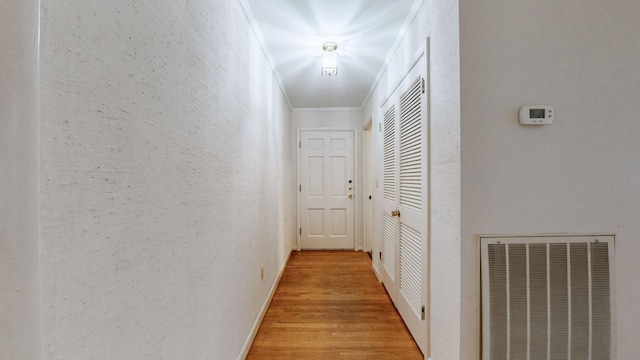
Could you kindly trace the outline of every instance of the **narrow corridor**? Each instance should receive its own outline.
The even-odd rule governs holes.
[[[371,268],[371,261],[366,253],[350,251],[303,251],[292,254],[270,306],[248,356],[248,359],[423,359],[422,355],[393,305],[382,284],[378,282]]]

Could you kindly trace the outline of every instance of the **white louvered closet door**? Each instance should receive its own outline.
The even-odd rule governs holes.
[[[383,179],[382,222],[383,226],[382,237],[381,275],[383,283],[392,300],[396,302],[397,287],[396,276],[398,272],[398,232],[399,226],[397,218],[391,214],[397,210],[399,205],[398,166],[398,120],[396,103],[392,103],[388,108],[384,109],[383,118]]]
[[[383,281],[394,303],[423,354],[428,355],[428,246],[428,161],[428,137],[426,81],[425,73],[427,68],[424,56],[404,78],[397,89],[382,109],[384,125],[383,136],[384,149],[383,154],[383,214],[382,275]]]
[[[411,82],[408,89],[403,92],[400,97],[399,189],[399,276],[396,305],[402,317],[422,351],[426,354],[427,334],[426,310],[427,300],[426,282],[427,270],[427,243],[428,221],[427,206],[428,202],[427,181],[427,149],[426,98],[423,92],[423,76],[419,73],[406,77]]]

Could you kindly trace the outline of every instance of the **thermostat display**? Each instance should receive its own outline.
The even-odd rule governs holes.
[[[519,116],[520,124],[525,125],[539,125],[552,124],[554,115],[552,106],[538,105],[533,106],[526,106],[521,108]]]
[[[541,119],[545,118],[545,109],[531,109],[529,110],[530,116],[530,118],[535,119]]]

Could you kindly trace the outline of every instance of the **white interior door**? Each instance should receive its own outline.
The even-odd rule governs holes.
[[[428,354],[428,264],[428,171],[428,135],[426,86],[425,79],[426,64],[424,56],[406,76],[394,93],[383,107],[383,187],[382,214],[383,234],[381,275],[385,286],[404,321],[423,353]]]
[[[301,131],[299,151],[300,155],[300,248],[305,249],[355,249],[354,232],[355,227],[354,210],[355,179],[354,174],[354,135],[352,131]]]
[[[409,75],[408,80],[412,81],[408,88],[400,97],[399,176],[399,205],[398,209],[399,237],[399,259],[398,290],[396,306],[420,348],[426,355],[428,324],[426,320],[427,292],[427,250],[428,217],[427,208],[428,201],[427,182],[427,155],[426,98],[423,93],[423,79],[420,73]]]

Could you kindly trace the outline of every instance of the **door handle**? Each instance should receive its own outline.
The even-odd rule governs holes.
[[[394,218],[396,216],[400,217],[400,212],[399,210],[395,210],[391,212],[391,214]]]
[[[349,194],[348,197],[349,199],[353,199],[353,195],[351,194]]]

